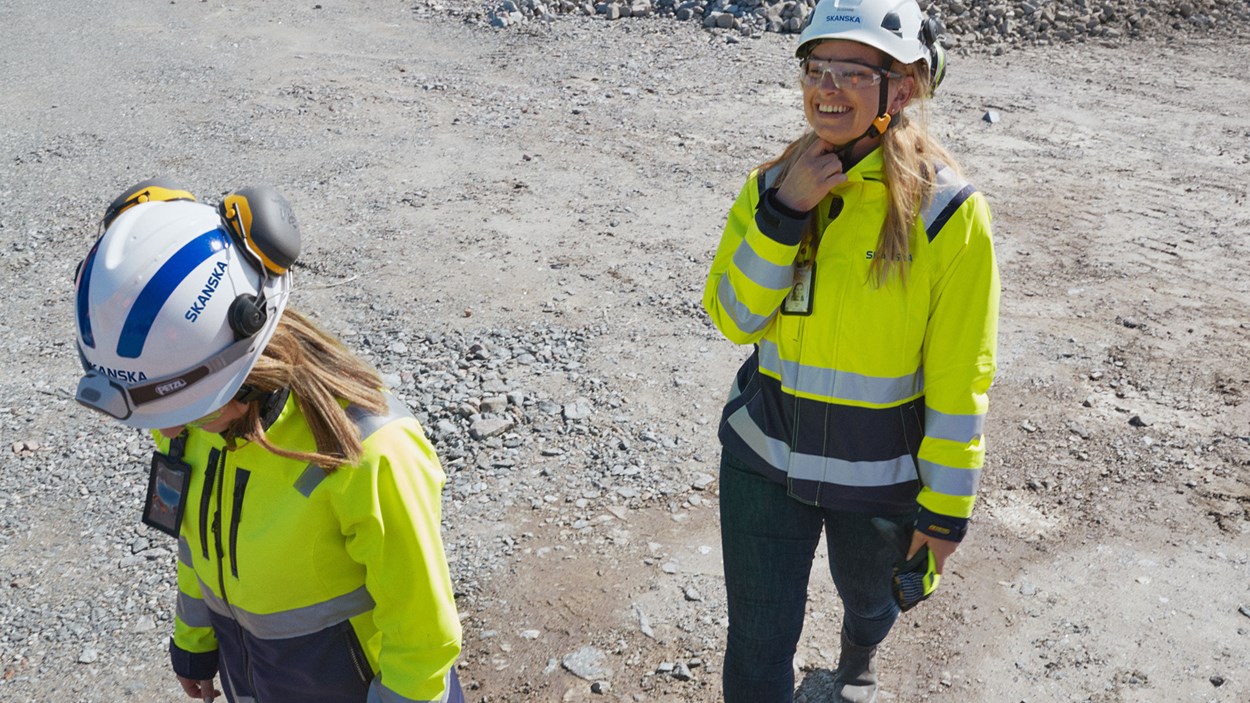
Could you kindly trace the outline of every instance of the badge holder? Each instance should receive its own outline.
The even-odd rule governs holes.
[[[157,451],[153,453],[147,491],[142,518],[143,523],[176,538],[179,536],[181,522],[186,503],[192,468],[182,458],[187,435],[182,434],[171,441],[169,455]]]

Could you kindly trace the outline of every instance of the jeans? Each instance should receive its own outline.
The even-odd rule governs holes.
[[[891,593],[891,571],[905,547],[882,535],[870,520],[880,516],[904,527],[909,534],[916,513],[881,515],[830,510],[803,503],[789,496],[786,486],[760,475],[727,452],[723,452],[720,471],[721,534],[729,620],[723,679],[725,703],[788,703],[793,700],[794,685],[793,660],[803,627],[810,570],[823,528],[826,534],[831,575],[844,609],[843,630],[854,644],[874,646],[885,638],[900,612]]]

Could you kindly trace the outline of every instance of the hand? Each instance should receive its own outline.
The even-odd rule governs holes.
[[[848,180],[842,169],[842,163],[834,152],[835,146],[818,137],[803,154],[799,156],[779,188],[776,196],[782,204],[795,211],[806,212],[813,208],[836,186]]]
[[[202,700],[207,703],[211,703],[215,697],[222,695],[220,691],[214,688],[214,683],[213,679],[201,680],[196,680],[187,678],[180,676],[176,676],[179,683],[189,697]]]
[[[920,548],[927,545],[934,557],[937,573],[942,573],[946,559],[958,548],[959,542],[941,539],[930,536],[916,529],[912,536],[911,544],[907,554],[907,560],[917,553]]]

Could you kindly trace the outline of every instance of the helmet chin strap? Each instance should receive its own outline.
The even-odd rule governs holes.
[[[852,168],[860,159],[852,156],[853,148],[863,139],[875,139],[883,135],[893,120],[887,110],[889,87],[889,76],[883,76],[880,85],[878,115],[873,120],[868,129],[858,137],[842,145],[836,146],[834,151],[842,164],[842,169],[844,173]]]

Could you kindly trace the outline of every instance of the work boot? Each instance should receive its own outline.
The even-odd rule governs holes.
[[[875,667],[876,646],[866,647],[854,644],[843,630],[841,638],[841,650],[834,678],[834,700],[838,703],[875,703],[877,696],[877,678]]]

